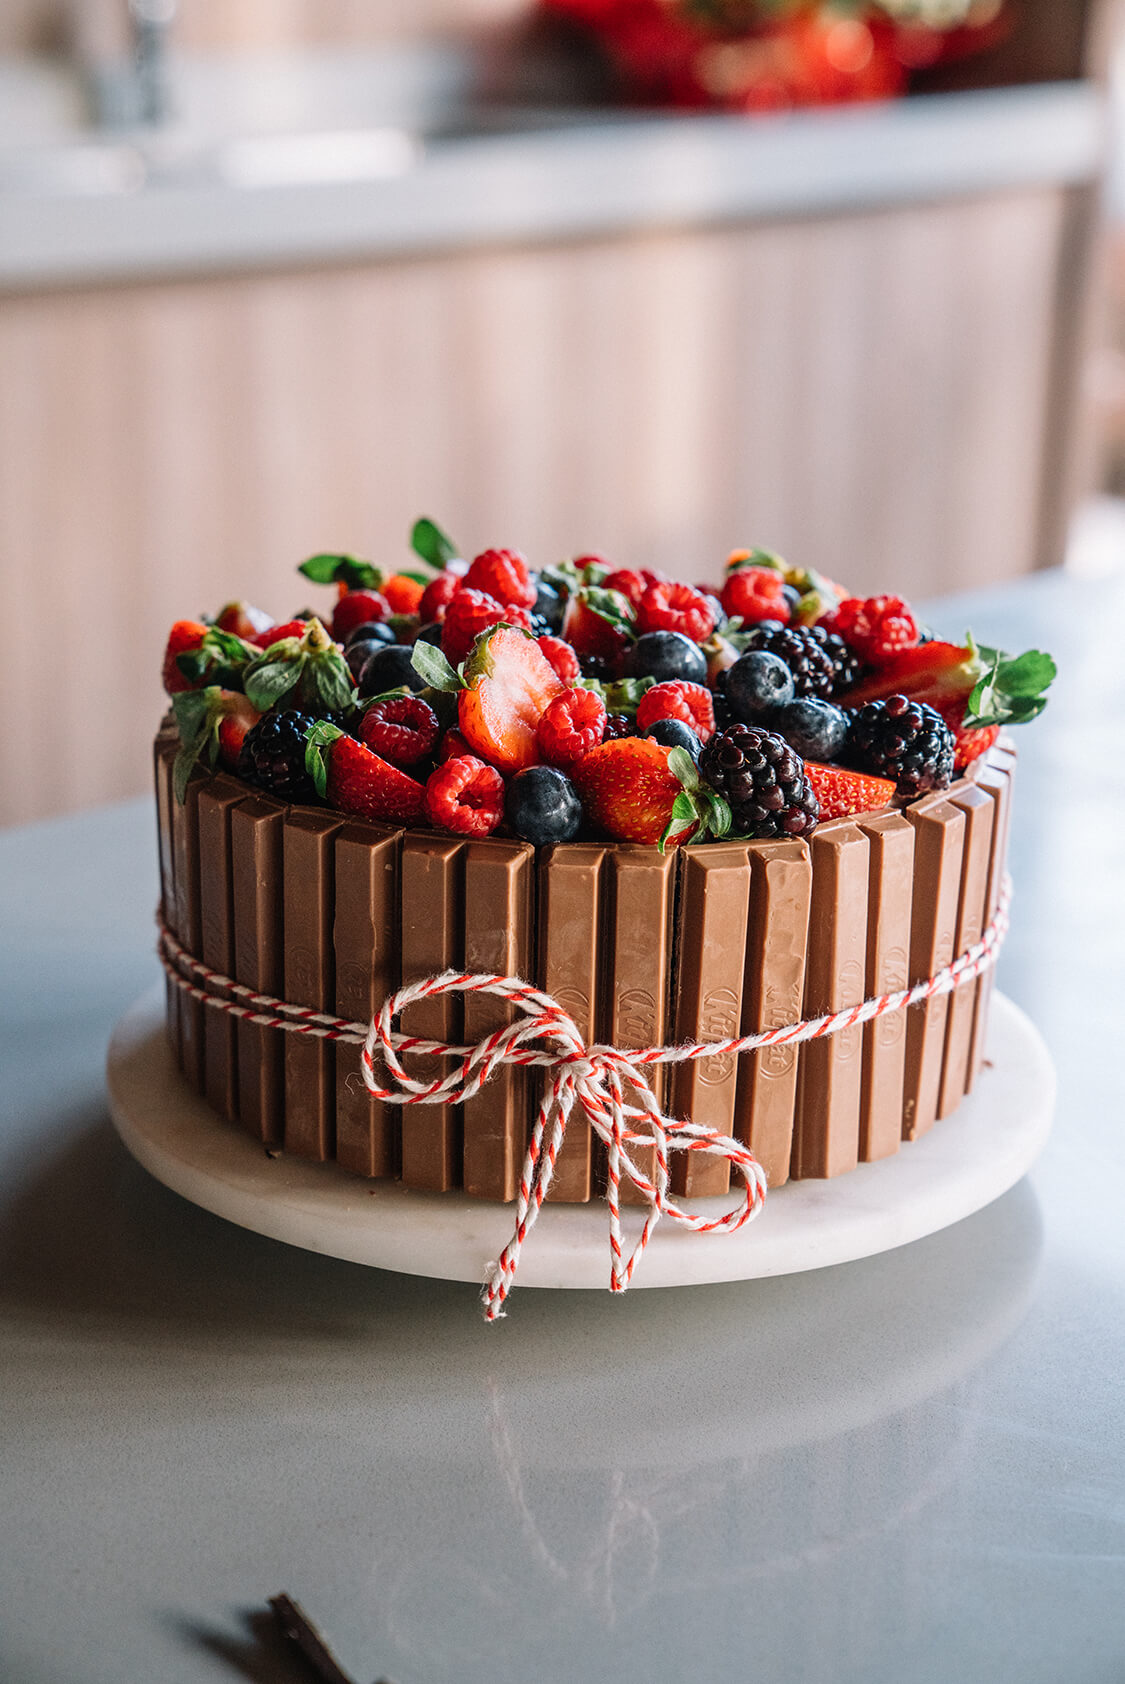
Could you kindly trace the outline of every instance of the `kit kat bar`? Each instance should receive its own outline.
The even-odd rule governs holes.
[[[988,922],[992,920],[998,908],[1006,867],[1016,760],[1014,753],[996,745],[985,758],[985,764],[977,781],[978,786],[990,795],[994,804],[994,818],[986,900]],[[995,977],[995,967],[990,967],[977,981],[974,990],[974,1005],[967,1078],[967,1091],[971,1091],[983,1061],[986,1043],[989,1008]]]
[[[715,844],[682,849],[677,930],[674,1038],[677,1043],[721,1041],[740,1034],[751,870],[745,844]],[[738,1055],[726,1052],[672,1066],[672,1114],[728,1136],[732,1134],[738,1081]],[[696,1197],[723,1194],[730,1186],[729,1160],[697,1151],[673,1153],[671,1161],[672,1188],[675,1194]]]
[[[840,819],[818,826],[810,840],[813,880],[804,1008],[805,1017],[816,1017],[862,1003],[865,994],[869,840],[852,820]],[[858,1164],[860,1107],[862,1086],[862,1030],[857,1026],[801,1045],[791,1176],[795,1179],[832,1177],[850,1171]]]
[[[231,810],[231,857],[234,892],[234,973],[236,981],[256,992],[282,998],[285,986],[283,932],[283,839],[287,807],[268,797],[249,796]],[[235,1021],[239,1119],[245,1131],[266,1144],[281,1145],[284,1134],[284,1045],[287,1032],[239,1018]]]
[[[334,924],[336,1015],[366,1025],[399,983],[398,878],[402,832],[391,827],[355,823],[344,825],[335,836],[335,897]],[[336,1159],[346,1170],[370,1178],[394,1178],[399,1172],[401,1108],[381,1103],[370,1094],[362,1080],[359,1045],[338,1042],[335,1049],[335,1099]]]
[[[333,931],[334,875],[334,839],[343,822],[335,815],[311,808],[290,809],[283,832],[283,938],[285,998],[292,1003],[331,1013],[335,1002]],[[286,1032],[284,1044],[285,1096],[284,1147],[294,1155],[321,1161],[334,1156],[334,1045],[322,1037]]]
[[[965,832],[954,953],[957,957],[979,941],[986,918],[988,882],[996,807],[989,793],[974,783],[961,782],[948,792],[949,804],[964,814]],[[968,982],[955,989],[949,997],[943,1065],[937,1115],[944,1118],[953,1111],[967,1092],[968,1074],[976,993],[975,982]]]
[[[905,990],[909,972],[909,935],[912,909],[914,829],[899,811],[859,816],[856,821],[869,843],[869,862],[865,994],[870,998]],[[895,1154],[901,1148],[907,1015],[902,1010],[883,1015],[863,1026],[859,1159],[865,1163]]]
[[[534,975],[533,932],[534,848],[523,842],[488,839],[468,842],[464,855],[464,970],[528,979]],[[516,1197],[527,1145],[529,1073],[517,1067],[501,1066],[478,1094],[465,1101],[463,1108],[463,1186],[471,1196],[507,1202]],[[495,996],[469,992],[463,998],[463,1034],[469,1045],[513,1021],[513,1008]]]
[[[400,911],[404,984],[462,965],[463,919],[463,841],[431,833],[406,833],[402,846]],[[403,1108],[401,1174],[404,1187],[437,1192],[452,1190],[460,1184],[462,1132],[460,1107],[426,1104]],[[460,1044],[462,1027],[461,995],[445,994],[410,1004],[401,1015],[403,1032],[425,1038]],[[447,1075],[452,1067],[446,1058],[411,1056],[407,1067],[419,1079]]]
[[[198,798],[202,959],[211,970],[234,977],[234,937],[233,882],[230,828],[232,811],[246,795],[246,785],[222,773],[202,786]],[[210,1105],[230,1120],[238,1119],[238,1083],[235,1018],[215,1007],[206,1007],[204,1054],[204,1093]]]
[[[662,854],[654,847],[636,844],[619,844],[608,851],[605,872],[606,907],[603,950],[602,1040],[625,1050],[666,1043],[670,1025],[670,999],[673,979],[672,952],[676,873],[676,849]],[[659,1103],[663,1103],[667,1067],[656,1065],[649,1069],[649,1083]],[[651,1177],[654,1161],[652,1147],[632,1147],[629,1153],[642,1171]],[[628,1178],[621,1182],[620,1200],[625,1203],[642,1202]],[[595,1179],[604,1173],[604,1153],[596,1153]]]
[[[966,816],[948,802],[944,791],[917,801],[904,810],[915,831],[915,871],[911,928],[910,985],[927,980],[950,962],[954,955]],[[936,1120],[949,1000],[946,994],[913,1005],[906,1012],[906,1050],[902,1128],[903,1138],[912,1140],[928,1130]]]
[[[812,882],[811,855],[807,844],[800,841],[781,840],[749,843],[750,886],[745,969],[742,998],[741,1034],[751,1034],[792,1024],[801,1020]],[[789,1178],[799,1051],[795,1045],[778,1045],[740,1056],[734,1127],[736,1137],[751,1148],[766,1172],[768,1185],[777,1187]]]
[[[538,864],[538,984],[570,1014],[587,1044],[596,1038],[599,1015],[600,891],[607,850],[596,844],[573,843],[541,849]],[[548,1194],[548,1200],[587,1202],[594,1192],[593,1131],[576,1109],[571,1114]],[[533,1121],[545,1078],[541,1073],[529,1086],[529,1121]]]
[[[173,935],[177,934],[177,915],[174,871],[173,766],[178,740],[162,726],[154,742],[153,761],[158,833],[158,857],[161,891],[161,909],[164,921]],[[180,991],[170,977],[165,978],[167,1034],[177,1061],[180,1062]]]
[[[177,936],[187,952],[201,958],[202,940],[198,835],[198,798],[204,779],[202,775],[189,779],[183,804],[171,798]],[[205,1006],[180,989],[179,1023],[181,1068],[193,1087],[202,1092],[204,1074]]]

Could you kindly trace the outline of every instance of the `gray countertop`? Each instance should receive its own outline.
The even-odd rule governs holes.
[[[1120,1079],[1125,791],[1120,650],[1125,584],[1049,576],[933,609],[936,628],[1055,650],[1063,669],[1049,713],[1023,735],[1013,854],[1017,901],[999,983],[1038,1023],[1059,1066],[1060,1098],[1055,1132],[1033,1175],[987,1211],[899,1252],[814,1274],[719,1287],[609,1295],[517,1292],[507,1322],[484,1327],[471,1288],[396,1277],[306,1254],[233,1228],[175,1198],[130,1161],[109,1126],[101,1079],[111,1024],[153,979],[154,827],[145,801],[1,835],[0,1404],[0,1676],[17,1684],[177,1684],[304,1677],[259,1618],[265,1596],[285,1588],[321,1622],[359,1684],[384,1675],[399,1684],[745,1679],[803,1684],[1111,1684],[1125,1669],[1125,1139]]]
[[[0,147],[0,290],[394,256],[500,242],[538,242],[637,230],[798,216],[1096,179],[1108,144],[1105,97],[1090,83],[1054,83],[763,117],[607,114],[600,118],[510,109],[499,133],[411,133],[394,125],[363,128],[355,109],[345,130],[327,115],[302,150],[300,133],[214,134],[202,129],[125,136],[61,130],[53,142],[40,134],[35,145]]]

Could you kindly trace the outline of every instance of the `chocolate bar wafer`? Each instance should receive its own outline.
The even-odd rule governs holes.
[[[675,849],[662,854],[653,847],[620,843],[608,851],[605,870],[604,981],[601,1039],[626,1050],[664,1043],[669,1029],[672,970],[673,919],[677,860]],[[654,1065],[650,1071],[650,1086],[660,1103],[666,1088],[666,1070]],[[653,1149],[638,1147],[629,1151],[640,1169],[652,1176]],[[638,1202],[641,1198],[627,1179],[621,1183],[621,1202]],[[602,1172],[600,1161],[595,1166],[596,1179]]]
[[[812,882],[811,856],[806,842],[782,840],[749,844],[750,887],[745,969],[740,1033],[750,1034],[800,1021],[802,1010]],[[734,1123],[736,1137],[749,1146],[765,1169],[769,1186],[781,1185],[789,1176],[798,1067],[798,1047],[779,1045],[741,1056]]]
[[[600,1013],[600,904],[607,849],[599,845],[575,843],[540,850],[538,865],[538,978],[541,987],[565,1007],[587,1043],[596,1039]],[[575,1202],[589,1201],[594,1191],[593,1135],[586,1120],[572,1111],[547,1198]],[[539,1103],[541,1078],[530,1087],[531,1111]]]
[[[856,821],[869,842],[868,916],[865,983],[867,998],[905,990],[909,971],[909,936],[913,891],[914,829],[899,812],[859,816]],[[901,1143],[906,1041],[906,1013],[897,1010],[863,1025],[862,1073],[859,1154],[860,1162],[874,1161],[898,1152]]]
[[[534,849],[525,842],[487,839],[469,842],[464,851],[464,970],[525,978],[534,974],[532,897],[534,893]],[[511,1066],[498,1069],[481,1092],[465,1101],[463,1108],[463,1186],[473,1196],[508,1201],[516,1196],[528,1135],[528,1071]],[[514,1009],[493,995],[469,992],[463,998],[463,1034],[469,1045],[511,1022]]]
[[[751,872],[745,844],[714,844],[681,850],[675,981],[675,1039],[677,1043],[715,1041],[737,1037],[740,1032]],[[672,1110],[676,1116],[731,1135],[738,1081],[738,1057],[732,1051],[672,1066]],[[729,1161],[700,1152],[676,1152],[671,1159],[672,1189],[677,1194],[697,1197],[724,1193],[730,1185]]]
[[[198,842],[198,798],[204,779],[200,774],[189,779],[182,805],[172,797],[171,805],[176,916],[175,927],[180,941],[190,954],[201,958],[202,935],[200,901],[200,876]],[[179,1022],[181,1067],[186,1078],[197,1091],[202,1091],[204,1072],[205,1007],[180,989]]]
[[[406,833],[402,844],[400,891],[401,950],[404,957],[402,982],[417,981],[463,963],[464,893],[463,840],[436,834]],[[462,1127],[459,1107],[425,1104],[403,1108],[401,1171],[403,1186],[428,1191],[446,1191],[458,1187],[461,1176]],[[461,997],[445,994],[411,1004],[401,1013],[404,1033],[459,1044],[462,1030]],[[412,1056],[407,1063],[412,1075],[427,1078],[447,1074],[451,1066],[441,1058]]]
[[[154,742],[153,759],[158,831],[158,856],[161,890],[161,908],[164,921],[170,931],[178,936],[177,911],[174,874],[173,765],[178,739],[162,727]],[[168,1035],[177,1063],[181,1065],[180,992],[170,977],[166,977],[166,1023]]]
[[[1016,762],[1014,752],[995,744],[977,781],[977,786],[990,795],[995,805],[986,900],[988,921],[992,920],[997,910],[1006,869]],[[973,1026],[970,1043],[966,1089],[971,1091],[979,1073],[984,1056],[989,1008],[996,972],[991,966],[977,981],[974,991]]]
[[[230,811],[231,857],[234,892],[234,972],[237,982],[258,992],[282,998],[285,985],[283,937],[283,835],[288,808],[267,797],[248,796]],[[235,1025],[240,1122],[248,1133],[268,1144],[280,1144],[284,1135],[284,1031],[237,1018]]]
[[[246,786],[225,774],[218,774],[200,790],[197,805],[200,867],[201,958],[210,969],[232,977],[234,973],[234,940],[233,883],[230,832],[231,811],[246,796]],[[238,1092],[235,1020],[216,1008],[207,1008],[204,1047],[204,1091],[209,1104],[230,1120],[237,1120]]]
[[[805,990],[804,1016],[815,1017],[862,1003],[865,995],[869,843],[855,822],[842,818],[818,826],[810,840],[813,880]],[[853,1169],[858,1162],[862,1064],[862,1030],[857,1026],[801,1045],[791,1177],[796,1179],[831,1177]]]
[[[365,1025],[399,984],[398,876],[402,832],[390,826],[347,823],[336,833],[334,925],[336,1015]],[[401,1108],[383,1104],[369,1093],[360,1075],[360,1048],[339,1042],[335,1056],[335,1103],[336,1159],[345,1169],[367,1177],[395,1177],[399,1172]]]
[[[915,865],[911,930],[910,985],[924,981],[949,964],[954,955],[966,816],[947,801],[944,791],[915,802],[906,809],[906,817],[915,829]],[[908,1008],[906,1015],[906,1055],[902,1128],[904,1139],[914,1139],[930,1128],[936,1118],[949,998],[944,994]]]
[[[283,842],[284,913],[283,937],[285,996],[289,1002],[331,1012],[335,1001],[333,930],[334,874],[334,841],[343,821],[336,815],[311,809],[291,809],[285,823]],[[324,1038],[287,1032],[284,1049],[285,1087],[284,1145],[287,1152],[320,1161],[334,1155],[334,1046]]]
[[[965,834],[954,955],[960,955],[979,940],[985,922],[989,869],[992,853],[992,838],[996,807],[989,793],[975,784],[966,783],[949,791],[949,803],[965,815]],[[944,1118],[954,1110],[966,1093],[976,991],[974,984],[965,983],[949,996],[943,1066],[938,1105],[938,1116]]]

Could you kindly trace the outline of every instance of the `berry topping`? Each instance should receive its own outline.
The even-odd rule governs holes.
[[[834,760],[842,748],[848,730],[848,715],[833,703],[817,698],[801,698],[790,703],[771,720],[771,724],[805,760],[822,762]]]
[[[652,631],[640,636],[625,654],[623,669],[627,676],[651,677],[658,682],[679,680],[701,684],[707,680],[707,659],[697,643],[678,631]]]
[[[711,693],[705,686],[683,681],[668,681],[654,686],[643,694],[637,703],[636,718],[638,734],[650,735],[649,728],[659,720],[675,719],[688,726],[700,741],[706,741],[715,729],[714,711]]]
[[[320,620],[315,618],[303,624],[302,634],[272,644],[247,666],[244,673],[244,688],[252,703],[262,712],[284,700],[322,717],[327,711],[346,709],[353,703],[355,694],[350,673],[341,649],[334,643]]]
[[[887,807],[895,797],[895,785],[891,780],[864,774],[834,765],[825,765],[806,759],[805,771],[820,806],[820,822],[878,810]]]
[[[953,734],[955,746],[954,770],[958,772],[965,769],[994,745],[999,735],[1000,726],[996,724],[966,728],[963,724],[964,711],[958,704],[950,709],[942,710],[942,716]]]
[[[436,744],[440,730],[438,717],[429,704],[416,695],[382,698],[373,702],[365,711],[358,731],[359,739],[371,750],[397,766],[410,766],[425,758]]]
[[[171,696],[198,687],[184,673],[178,664],[178,656],[200,649],[209,627],[201,622],[182,620],[172,626],[165,649],[162,670],[162,681],[165,692]]]
[[[560,679],[565,684],[573,685],[581,674],[578,658],[572,646],[554,635],[542,635],[536,638],[539,647]]]
[[[565,601],[559,590],[550,582],[540,575],[538,579],[534,613],[542,619],[550,631],[554,633],[561,632],[565,607]]]
[[[730,805],[732,833],[755,839],[802,837],[814,830],[820,810],[805,771],[804,762],[780,736],[758,727],[737,723],[716,734],[704,748],[699,765],[700,777]]]
[[[742,655],[724,674],[723,691],[733,718],[747,723],[770,715],[792,702],[795,694],[795,684],[793,674],[785,660],[779,655],[760,649],[751,649]]]
[[[666,836],[677,798],[684,793],[681,780],[669,766],[669,756],[675,752],[646,737],[605,742],[587,754],[575,769],[573,778],[588,817],[610,836],[617,840],[656,843]],[[693,817],[680,831],[666,838],[670,844],[685,841],[698,823]]]
[[[382,645],[390,645],[397,641],[393,626],[387,622],[366,621],[361,623],[348,633],[344,641],[345,650],[349,651],[358,643],[366,643]]]
[[[678,718],[664,717],[654,721],[642,734],[666,747],[678,747],[684,749],[694,762],[698,762],[702,746],[699,738],[691,728]]]
[[[496,829],[504,814],[505,789],[504,780],[496,769],[471,755],[446,759],[432,772],[425,787],[425,813],[431,824],[458,834],[479,837],[487,836]]]
[[[469,745],[459,731],[455,728],[450,728],[444,732],[439,743],[436,754],[436,758],[439,763],[454,757],[471,755],[472,751]]]
[[[903,599],[891,596],[876,596],[867,599],[845,598],[832,615],[826,616],[826,629],[838,633],[866,664],[878,667],[900,652],[916,646],[919,640],[919,627],[910,608]]]
[[[892,657],[876,672],[861,681],[842,700],[850,708],[897,693],[928,704],[944,714],[958,706],[963,709],[960,724],[966,728],[1026,722],[1036,717],[1046,705],[1045,693],[1057,671],[1052,657],[1034,649],[1015,657],[998,650],[976,645],[970,636],[965,647],[933,640]]]
[[[537,729],[540,718],[549,703],[563,691],[563,685],[534,640],[518,630],[500,627],[478,641],[464,670],[465,687],[458,693],[458,727],[474,753],[508,773],[536,763],[539,758]]]
[[[607,573],[602,581],[603,587],[616,591],[630,602],[635,610],[638,606],[645,592],[653,581],[640,571],[622,568],[613,570]]]
[[[298,803],[311,802],[316,794],[313,779],[306,766],[307,736],[317,722],[312,716],[292,709],[276,709],[269,712],[247,733],[239,759],[238,773],[245,781],[270,793],[282,800]]]
[[[749,565],[738,567],[729,574],[721,594],[722,608],[728,616],[740,618],[746,627],[768,619],[787,625],[791,616],[790,587],[786,586],[782,575],[774,569]]]
[[[952,780],[955,752],[953,735],[939,714],[926,704],[913,702],[903,695],[868,703],[853,717],[841,759],[863,771],[894,780],[897,794],[910,800],[927,791],[945,789]]]
[[[680,582],[659,582],[646,589],[637,610],[637,628],[640,633],[659,631],[678,632],[698,643],[704,641],[714,629],[715,617],[711,603],[702,593],[691,586]]]
[[[573,782],[555,766],[538,765],[514,774],[507,787],[505,810],[507,821],[516,835],[538,847],[571,841],[578,835],[583,819],[582,804]]]
[[[309,732],[306,754],[306,765],[312,775],[318,793],[339,811],[366,818],[410,824],[423,816],[426,793],[422,785],[332,724],[320,720]]]
[[[443,620],[449,602],[463,584],[462,578],[451,571],[443,571],[427,585],[420,599],[417,611],[423,624]]]
[[[637,735],[635,727],[635,720],[626,714],[614,712],[607,715],[603,741],[619,740]]]
[[[408,574],[399,573],[388,577],[382,587],[382,592],[390,606],[392,613],[398,615],[418,615],[424,591],[424,585]]]
[[[541,759],[553,765],[567,770],[603,740],[607,715],[605,703],[597,693],[585,689],[568,689],[549,702],[538,722],[537,733]]]
[[[535,607],[538,586],[532,578],[527,562],[519,552],[501,549],[491,549],[483,552],[472,561],[464,580],[465,586],[485,593],[504,605],[513,605],[529,610]]]
[[[332,634],[335,641],[344,642],[352,630],[364,623],[385,621],[392,611],[390,602],[381,592],[373,590],[356,590],[349,592],[339,599],[332,617]]]
[[[423,690],[427,683],[414,666],[411,646],[395,644],[387,647],[375,647],[361,669],[358,681],[358,689],[361,697],[376,696],[405,685],[415,691]]]
[[[301,637],[307,628],[308,619],[295,617],[279,625],[272,625],[264,629],[249,640],[262,650],[267,649],[276,643],[289,638]]]
[[[181,741],[173,771],[173,786],[177,800],[183,801],[188,780],[196,766],[204,757],[212,770],[219,761],[229,770],[237,771],[245,739],[261,717],[241,692],[210,686],[200,691],[182,691],[173,696],[173,706]]]
[[[568,601],[563,623],[563,637],[580,656],[594,656],[614,662],[632,639],[634,611],[629,599],[614,591],[595,586],[583,586]]]
[[[225,605],[216,617],[214,622],[217,627],[248,641],[257,641],[260,636],[273,628],[274,622],[270,615],[243,600],[236,600]]]
[[[464,587],[449,600],[443,624],[441,647],[451,664],[456,667],[467,657],[479,634],[500,623],[531,629],[527,612],[516,605],[504,605],[490,595],[474,588]]]
[[[826,635],[821,628],[787,627],[772,621],[763,621],[748,633],[748,648],[761,650],[776,655],[785,662],[793,676],[796,695],[828,697],[833,693],[836,682],[834,662],[826,646]]]

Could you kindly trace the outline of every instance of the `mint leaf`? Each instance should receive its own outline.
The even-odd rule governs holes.
[[[311,685],[315,700],[328,709],[334,711],[346,711],[355,703],[356,693],[351,681],[350,673],[343,660],[320,657],[311,662]]]
[[[450,537],[430,519],[423,517],[416,521],[411,533],[410,543],[415,552],[435,570],[443,570],[449,561],[459,558],[459,550]]]
[[[349,554],[321,553],[311,557],[299,565],[298,571],[312,582],[321,584],[344,583],[349,590],[364,589],[380,589],[386,574],[369,562],[361,560]]]
[[[999,661],[997,674],[1000,685],[1011,697],[1037,697],[1048,687],[1057,675],[1057,665],[1049,654],[1036,650],[1030,650],[1014,658],[1004,658]]]
[[[172,706],[182,745],[191,746],[201,732],[214,692],[203,691],[180,692],[172,697]]]
[[[265,661],[248,669],[245,675],[245,693],[257,712],[264,713],[297,686],[302,666],[297,659]]]
[[[698,769],[692,758],[682,746],[673,746],[669,752],[667,761],[668,769],[679,781],[686,791],[692,791],[698,788],[700,782]]]
[[[664,852],[667,844],[671,839],[678,836],[698,821],[698,811],[693,797],[684,790],[674,800],[669,822],[661,836],[658,846],[660,851]]]
[[[465,687],[462,680],[439,648],[424,639],[414,644],[411,660],[412,667],[422,677],[429,688],[440,691],[456,691]]]
[[[338,727],[327,721],[318,721],[311,729],[307,737],[305,759],[306,770],[312,778],[318,795],[325,800],[327,781],[327,752],[332,743],[345,734]]]

